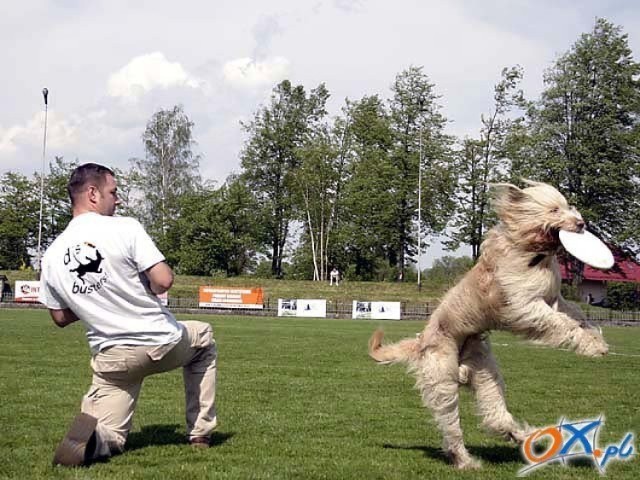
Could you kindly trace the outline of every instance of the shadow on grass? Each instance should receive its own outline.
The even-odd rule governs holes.
[[[486,462],[494,464],[511,463],[519,463],[523,462],[518,447],[510,446],[469,446],[468,449],[471,454]],[[383,448],[389,449],[406,450],[414,450],[421,451],[427,457],[447,463],[449,463],[448,458],[440,448],[428,446],[403,446],[387,444],[383,444]]]
[[[186,445],[187,443],[182,427],[176,424],[171,425],[153,425],[143,426],[140,432],[134,432],[130,434],[127,440],[126,451],[132,451],[151,446],[176,445]],[[211,448],[222,444],[235,435],[232,433],[214,432],[211,437]]]

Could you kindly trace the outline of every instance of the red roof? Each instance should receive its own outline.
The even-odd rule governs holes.
[[[614,254],[615,264],[610,270],[602,270],[591,267],[585,264],[583,274],[584,280],[601,281],[632,282],[640,282],[640,264],[627,256],[614,250]],[[559,258],[560,268],[561,278],[569,281],[572,277],[572,273],[568,272],[562,258]]]

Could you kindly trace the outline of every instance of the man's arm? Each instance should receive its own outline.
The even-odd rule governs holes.
[[[172,270],[164,261],[156,264],[151,267],[144,272],[148,279],[149,279],[151,291],[157,295],[164,293],[170,289],[174,280],[174,275]]]
[[[62,328],[66,326],[79,320],[79,319],[74,312],[67,308],[68,309],[49,309],[50,315],[54,322],[57,326]]]

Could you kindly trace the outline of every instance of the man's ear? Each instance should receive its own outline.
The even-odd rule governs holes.
[[[97,203],[98,199],[99,192],[97,186],[93,185],[89,185],[87,189],[87,196],[90,203]]]

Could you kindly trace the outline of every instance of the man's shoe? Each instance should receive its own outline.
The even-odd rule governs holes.
[[[90,415],[83,413],[79,413],[74,419],[69,430],[56,449],[53,460],[53,465],[74,466],[80,466],[90,464],[96,445],[95,431],[97,423],[97,419]]]
[[[210,437],[206,436],[200,436],[198,437],[193,437],[189,439],[189,443],[192,447],[199,448],[209,448],[211,443],[210,441]]]

